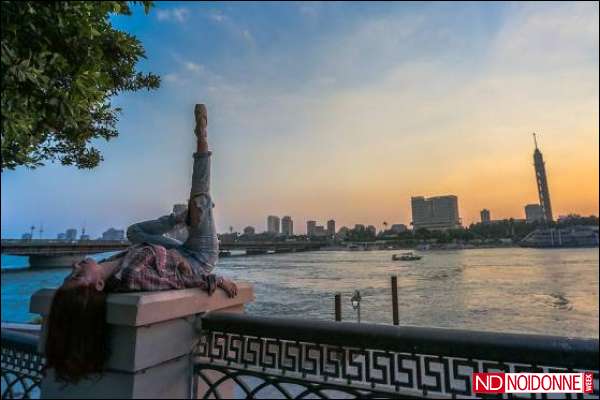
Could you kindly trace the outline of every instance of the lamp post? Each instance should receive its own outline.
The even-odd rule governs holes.
[[[360,306],[361,296],[359,291],[357,290],[356,289],[351,299],[351,302],[353,309],[357,311],[357,316],[358,322],[359,324],[361,319],[360,314]]]

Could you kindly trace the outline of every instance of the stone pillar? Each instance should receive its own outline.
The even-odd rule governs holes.
[[[189,398],[191,391],[191,363],[190,352],[199,340],[196,317],[208,311],[244,312],[244,305],[254,300],[254,293],[251,284],[239,283],[238,295],[231,300],[220,288],[211,296],[199,289],[111,294],[107,299],[107,319],[111,352],[105,373],[97,380],[90,379],[77,384],[65,386],[55,381],[52,369],[48,372],[41,385],[41,398]],[[43,353],[49,310],[55,289],[41,289],[32,296],[29,310],[44,317],[39,349]]]

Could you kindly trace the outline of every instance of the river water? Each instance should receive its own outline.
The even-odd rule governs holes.
[[[390,276],[398,275],[400,324],[510,332],[522,332],[598,338],[599,303],[599,249],[535,249],[505,248],[422,252],[423,260],[408,262],[391,261],[393,251],[328,251],[225,258],[220,261],[217,272],[237,280],[244,280],[254,284],[257,300],[246,309],[250,314],[334,320],[334,293],[342,292],[343,320],[355,321],[357,316],[349,301],[354,289],[361,290],[361,321],[388,324],[392,323]],[[28,299],[38,288],[59,286],[69,269],[24,269],[26,257],[2,256],[2,321],[29,322],[35,315],[28,313]]]

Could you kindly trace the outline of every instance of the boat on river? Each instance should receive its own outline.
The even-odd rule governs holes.
[[[395,254],[391,257],[393,261],[414,261],[422,259],[422,256],[414,254],[415,253],[409,252],[405,252],[407,253]]]

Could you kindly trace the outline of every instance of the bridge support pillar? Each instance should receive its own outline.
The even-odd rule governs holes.
[[[220,289],[210,296],[200,289],[110,294],[107,299],[107,310],[106,317],[109,328],[108,338],[111,350],[105,372],[100,376],[68,385],[56,381],[53,370],[48,371],[41,384],[41,398],[83,399],[90,398],[122,398],[126,399],[143,398],[195,398],[191,392],[193,386],[200,394],[207,390],[201,379],[192,375],[191,366],[198,360],[192,355],[199,338],[199,316],[208,311],[243,313],[245,304],[254,300],[253,287],[247,283],[238,283],[238,295],[231,299]],[[43,315],[43,324],[39,350],[43,353],[47,331],[47,319],[54,293],[54,289],[41,289],[31,297],[30,311]],[[222,395],[226,398],[232,398],[234,394],[232,385]],[[218,379],[217,375],[209,377],[214,380]],[[191,385],[193,377],[195,385]]]
[[[85,257],[84,253],[79,255],[32,255],[28,256],[29,262],[29,266],[32,268],[62,268],[69,267],[75,262],[82,261]]]

